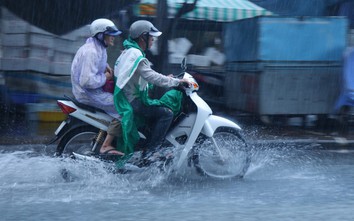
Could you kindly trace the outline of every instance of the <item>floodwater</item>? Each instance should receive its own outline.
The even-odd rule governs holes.
[[[154,168],[130,174],[110,174],[106,164],[54,158],[41,145],[7,146],[0,146],[0,220],[206,220],[354,220],[354,153],[349,151],[329,151],[317,146],[297,147],[283,145],[275,146],[260,145],[253,147],[251,167],[243,179],[229,180],[215,180],[201,177],[191,168],[185,168],[184,172],[161,172]],[[64,178],[63,171],[67,172]]]

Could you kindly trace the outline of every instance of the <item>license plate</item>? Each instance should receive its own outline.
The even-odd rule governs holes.
[[[55,132],[55,136],[56,134],[57,136],[62,129],[67,123],[66,121],[63,121],[56,130]]]

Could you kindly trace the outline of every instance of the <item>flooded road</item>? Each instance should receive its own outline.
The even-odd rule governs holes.
[[[243,180],[214,180],[201,177],[188,168],[185,173],[162,173],[152,167],[142,173],[120,174],[112,174],[107,169],[107,165],[101,163],[85,162],[51,157],[51,152],[42,145],[1,145],[0,150],[0,220],[192,220],[353,220],[354,196],[354,153],[350,151],[330,151],[311,146],[294,148],[286,145],[273,146],[263,145],[253,146],[251,167]],[[63,171],[67,171],[67,176],[63,178]]]

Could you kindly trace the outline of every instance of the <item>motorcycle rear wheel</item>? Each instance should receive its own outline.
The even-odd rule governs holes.
[[[220,128],[214,133],[213,137],[206,137],[202,138],[200,143],[194,148],[194,152],[192,157],[192,161],[198,173],[211,177],[220,179],[241,178],[245,175],[249,167],[251,159],[250,155],[250,151],[244,139],[238,131],[232,128]],[[218,147],[215,146],[213,139]]]
[[[59,156],[65,156],[63,157],[71,156],[73,152],[83,155],[89,155],[93,153],[92,150],[94,144],[95,144],[99,130],[97,128],[90,126],[83,126],[70,131],[66,134],[63,136],[58,145],[56,151],[56,155]],[[97,147],[100,148],[101,144],[100,142]]]

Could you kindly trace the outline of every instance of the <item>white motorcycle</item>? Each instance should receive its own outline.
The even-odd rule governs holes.
[[[182,65],[183,75],[192,85],[188,87],[182,87],[185,93],[184,106],[189,108],[183,108],[182,112],[174,121],[165,138],[164,145],[172,147],[173,153],[173,163],[169,162],[176,171],[184,165],[194,167],[199,174],[221,179],[230,178],[242,178],[247,171],[250,164],[250,151],[245,141],[240,133],[241,129],[237,124],[227,119],[218,116],[212,115],[212,110],[208,105],[197,93],[199,86],[193,77],[186,72],[186,63],[184,59]],[[101,110],[85,105],[81,104],[73,99],[68,100],[58,100],[57,102],[62,111],[67,115],[67,119],[61,123],[55,132],[55,138],[50,142],[52,143],[60,139],[56,151],[56,156],[74,156],[79,157],[87,156],[100,158],[99,150],[106,135],[107,127],[113,118]],[[143,133],[139,132],[142,143],[146,138]],[[138,144],[135,151],[139,152],[139,146]]]

